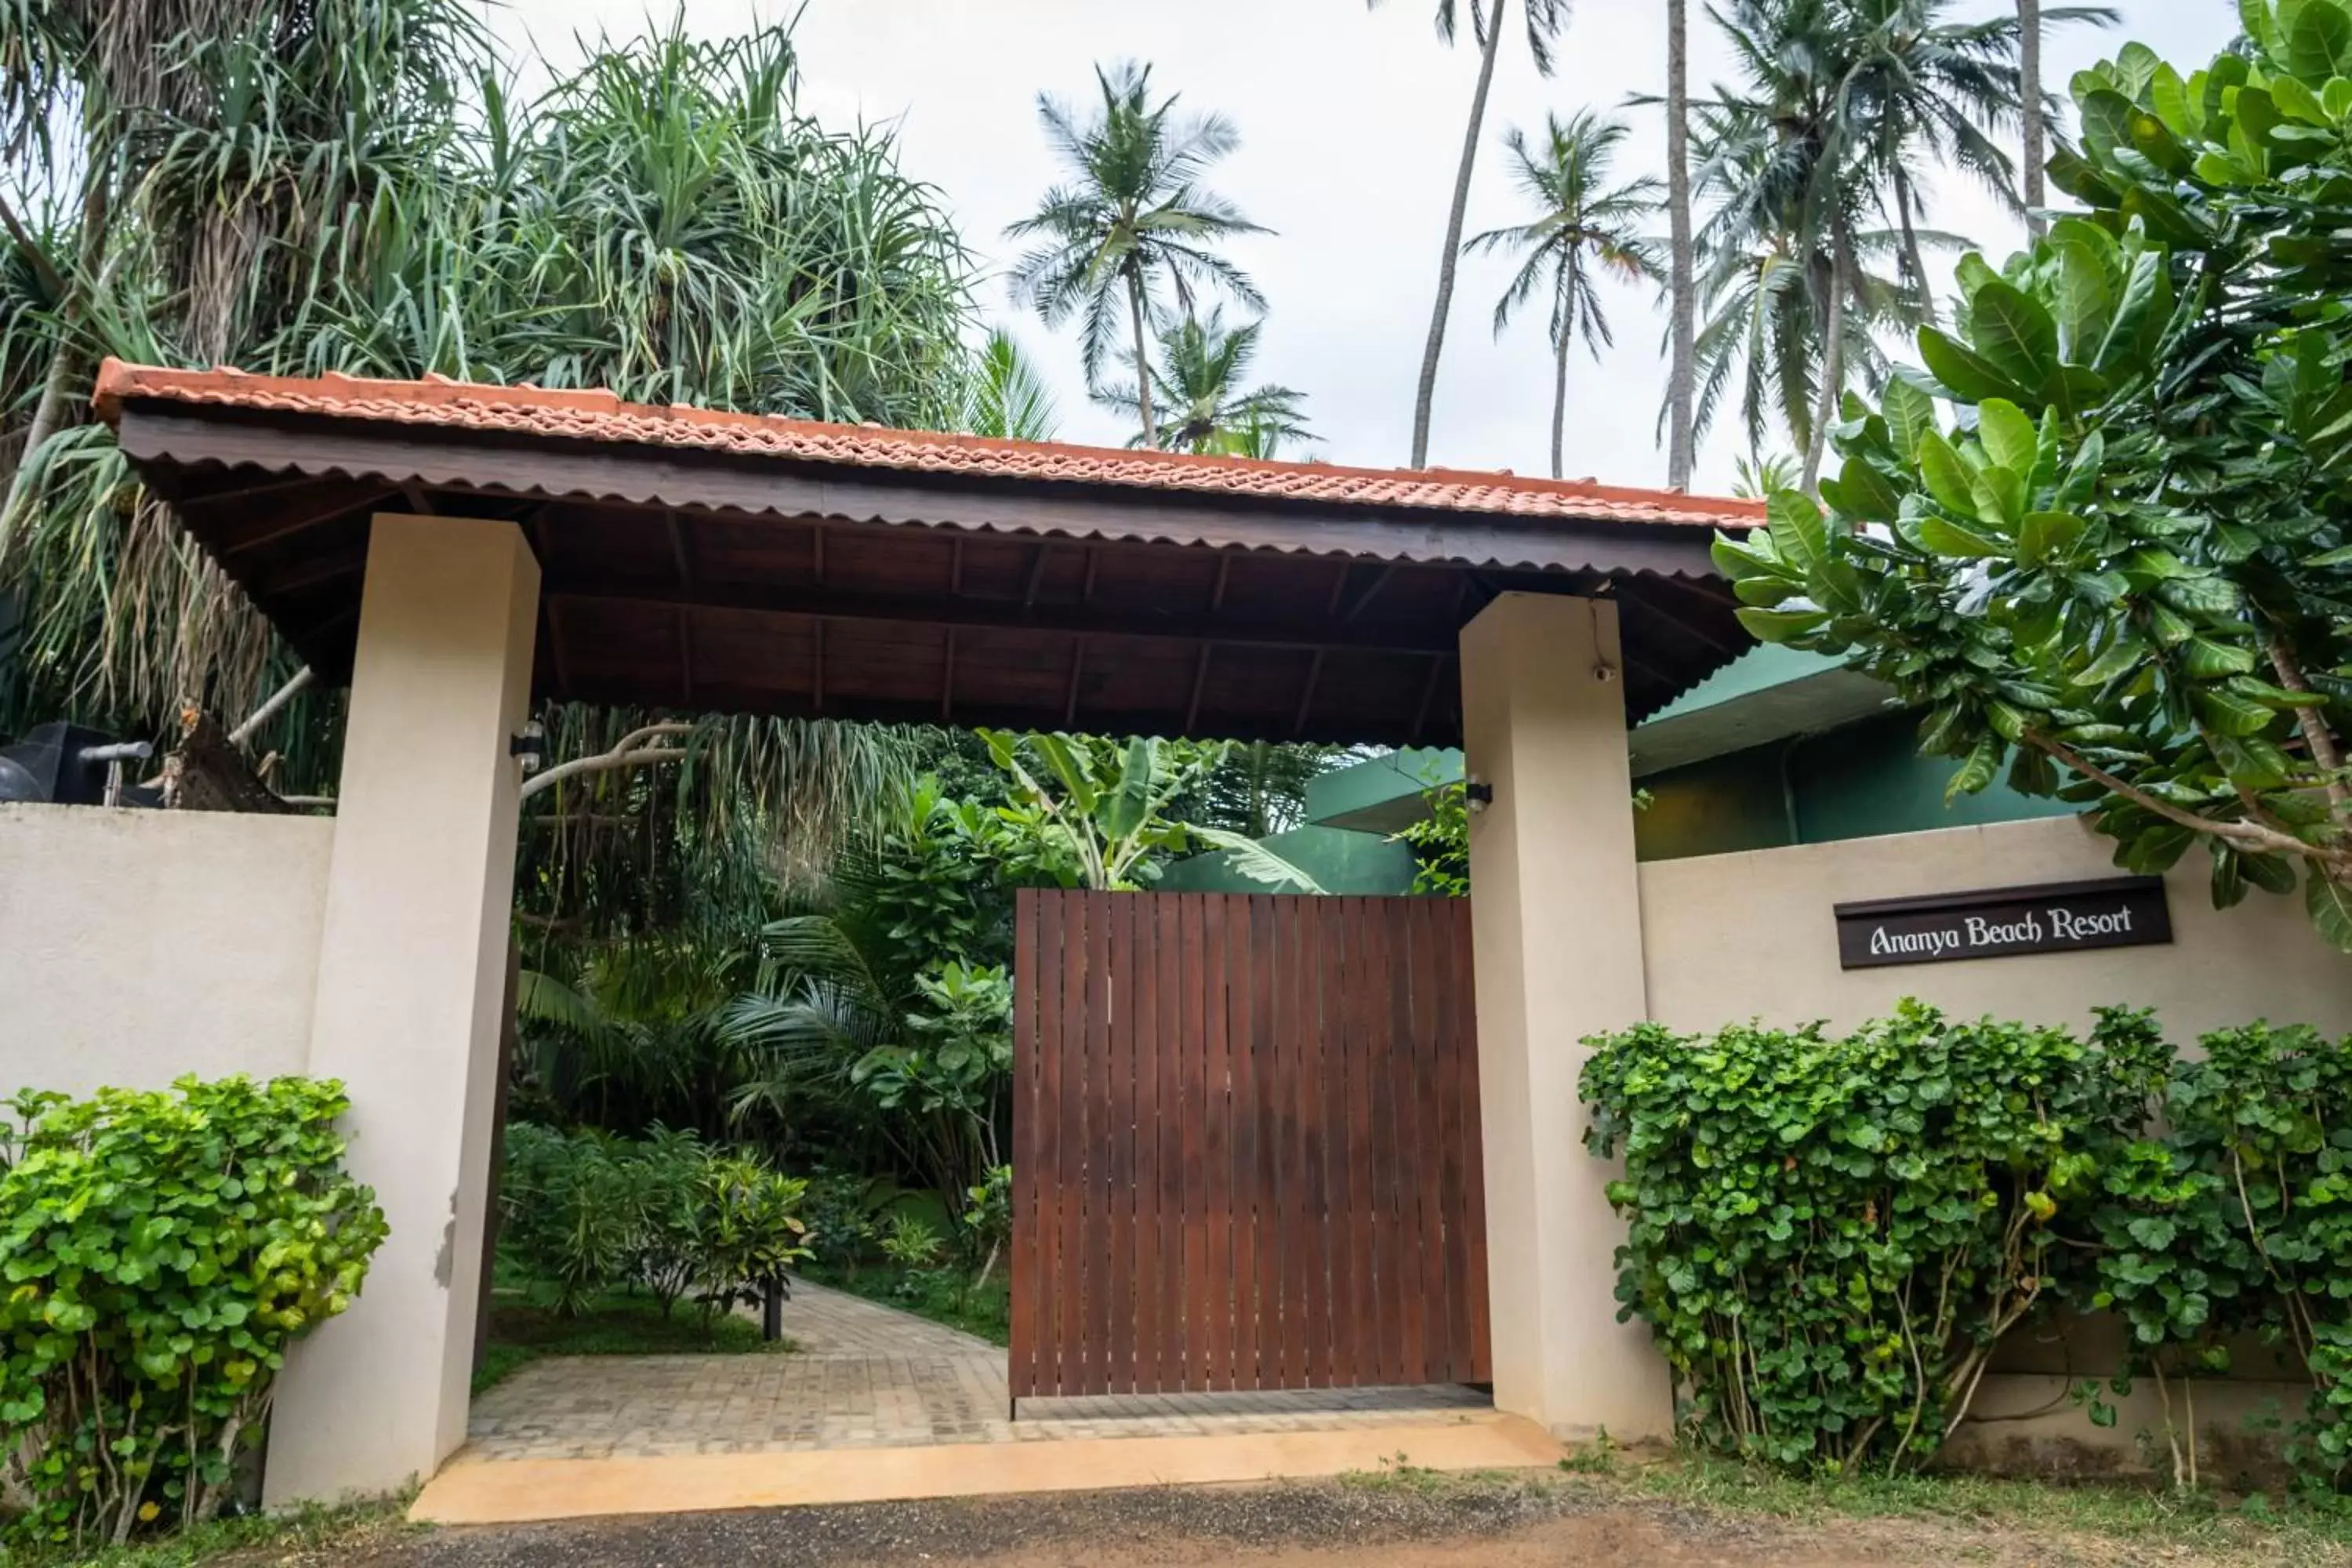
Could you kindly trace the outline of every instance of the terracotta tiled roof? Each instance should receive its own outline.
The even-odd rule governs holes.
[[[232,369],[185,371],[127,364],[110,358],[100,370],[94,399],[102,416],[113,420],[125,402],[148,400],[299,413],[362,421],[619,444],[719,451],[859,468],[1051,483],[1065,483],[1580,521],[1745,528],[1762,521],[1758,503],[1483,471],[1382,469],[1014,441],[672,406],[628,405],[609,391],[487,385],[449,380],[391,381],[329,374],[317,378],[266,377]]]

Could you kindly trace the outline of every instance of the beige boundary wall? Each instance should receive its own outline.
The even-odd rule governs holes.
[[[2200,1033],[2260,1017],[2312,1024],[2337,1037],[2352,1030],[2352,962],[2328,951],[2312,932],[2300,900],[2254,893],[2232,910],[2211,908],[2206,855],[2193,848],[2166,879],[2173,944],[1847,971],[1840,969],[1832,907],[1841,902],[2113,877],[2112,845],[2075,819],[2063,817],[1643,864],[1640,871],[1649,1015],[1676,1030],[1698,1032],[1752,1016],[1784,1026],[1818,1019],[1850,1027],[1913,995],[1957,1015],[2087,1026],[2092,1007],[2111,1003],[2154,1006],[2175,1043],[2191,1046]],[[2145,1379],[2126,1401],[2114,1427],[2097,1427],[2065,1398],[2070,1383],[2113,1369],[2122,1347],[2112,1321],[2091,1321],[2041,1342],[2007,1346],[1972,1406],[1986,1421],[1963,1427],[1950,1457],[1963,1463],[2027,1474],[2163,1465],[2163,1409]],[[2305,1387],[2268,1378],[2246,1357],[2243,1377],[2200,1381],[2193,1399],[2207,1466],[2222,1468],[2262,1444],[2249,1437],[2268,1418],[2294,1418]]]
[[[2087,1026],[2095,1005],[2153,1005],[2175,1041],[2259,1017],[2312,1024],[2337,1036],[2352,1030],[2352,963],[2327,950],[2312,932],[2300,899],[2253,892],[2235,910],[2214,910],[2208,891],[2209,860],[2193,848],[2166,879],[2173,944],[1841,971],[1832,910],[1837,903],[2118,876],[2109,841],[2070,816],[1643,864],[1639,870],[1649,1016],[1676,1030],[1697,1031],[1755,1016],[1782,1026],[1820,1019],[1850,1027],[1912,995],[1960,1016],[1994,1015],[2032,1022]]]
[[[81,1094],[102,1086],[160,1088],[184,1073],[213,1079],[240,1072],[264,1078],[306,1071],[332,824],[329,818],[143,811],[0,804],[0,1096],[30,1087]]]

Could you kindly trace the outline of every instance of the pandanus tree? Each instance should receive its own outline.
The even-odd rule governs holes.
[[[1416,384],[1410,466],[1426,467],[1436,380],[1456,281],[1471,186],[1496,66],[1506,32],[1509,0],[1468,0],[1474,40],[1479,51],[1479,68],[1450,203],[1433,304]],[[1554,68],[1554,47],[1570,15],[1570,0],[1521,0],[1526,43],[1539,73],[1549,77]],[[1460,0],[1438,0],[1434,18],[1440,37],[1450,46],[1459,33]]]
[[[1084,369],[1092,387],[1114,356],[1124,311],[1129,363],[1139,369],[1152,363],[1152,323],[1172,307],[1177,319],[1189,319],[1204,295],[1223,290],[1255,310],[1265,306],[1255,284],[1217,248],[1234,237],[1266,232],[1201,183],[1212,167],[1239,146],[1238,131],[1223,115],[1180,116],[1177,95],[1153,100],[1150,68],[1130,63],[1096,71],[1099,102],[1087,120],[1048,96],[1039,98],[1039,116],[1069,180],[1046,191],[1036,213],[1008,226],[1007,237],[1034,242],[1011,269],[1015,295],[1034,305],[1048,327],[1078,319]],[[1147,376],[1138,386],[1137,413],[1144,445],[1155,444],[1159,426]]]
[[[1953,332],[1921,329],[1921,367],[1896,374],[1875,405],[1848,398],[1837,434],[1843,467],[1819,488],[1827,513],[1795,490],[1773,497],[1769,528],[1716,546],[1759,637],[1847,657],[1925,710],[1924,749],[1958,759],[1952,792],[1980,791],[2006,768],[2011,787],[2084,805],[2126,869],[2161,873],[2201,844],[2217,904],[2234,904],[2252,888],[2301,894],[2326,940],[2352,952],[2352,778],[2342,750],[2352,683],[2352,340],[2336,303],[2352,286],[2342,235],[2352,226],[2352,13],[2336,0],[2249,1],[2250,55],[2229,53],[2186,78],[2138,46],[2074,82],[2083,150],[2053,160],[2052,179],[2084,206],[1999,270],[1972,257],[1959,269],[1965,305]]]
[[[248,368],[610,386],[631,398],[916,426],[953,425],[968,374],[969,267],[934,192],[901,174],[887,134],[826,131],[794,106],[794,48],[781,29],[709,43],[668,31],[593,48],[583,67],[530,101],[509,97],[472,11],[453,0],[252,0],[189,13],[34,5],[0,38],[0,137],[15,190],[75,190],[64,216],[12,218],[0,274],[0,384],[21,454],[0,536],[0,594],[22,607],[16,657],[0,662],[0,733],[56,715],[152,735],[184,701],[241,716],[295,675],[295,662],[123,465],[108,430],[81,413],[100,356]],[[660,784],[626,773],[576,777],[530,803],[520,882],[527,911],[564,930],[635,930],[723,894],[754,925],[770,862],[792,868],[875,802],[894,771],[887,743],[855,727],[743,720],[698,726]],[[255,731],[252,754],[278,754],[274,784],[306,794],[332,783],[334,701],[312,689]],[[547,715],[557,756],[598,756],[664,716],[571,708]],[[41,441],[43,387],[65,386],[56,426]]]
[[[1494,330],[1499,337],[1516,312],[1540,294],[1548,309],[1555,374],[1550,450],[1551,477],[1561,479],[1570,359],[1580,342],[1598,359],[1601,347],[1615,342],[1598,284],[1609,273],[1630,281],[1660,282],[1665,276],[1642,227],[1660,206],[1660,181],[1646,177],[1612,184],[1613,163],[1629,132],[1624,123],[1583,111],[1565,121],[1552,114],[1540,139],[1532,141],[1516,127],[1507,137],[1514,181],[1534,215],[1523,224],[1482,234],[1468,242],[1471,251],[1506,249],[1524,258],[1494,310]]]

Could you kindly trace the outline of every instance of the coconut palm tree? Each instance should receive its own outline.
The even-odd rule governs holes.
[[[1827,304],[1834,263],[1823,231],[1762,198],[1785,155],[1771,123],[1735,107],[1709,101],[1696,113],[1697,195],[1715,210],[1698,235],[1700,317],[1695,344],[1694,432],[1703,438],[1727,412],[1736,413],[1744,445],[1753,451],[1771,444],[1775,422],[1792,436],[1801,452],[1810,447],[1827,368]],[[1900,236],[1880,226],[1851,230],[1851,247],[1856,259],[1850,308],[1836,311],[1843,364],[1873,377],[1885,368],[1878,335],[1903,326],[1909,300],[1883,268],[1900,249]],[[1868,208],[1855,205],[1846,212],[1849,225],[1868,219]]]
[[[1150,444],[1165,449],[1271,457],[1284,445],[1314,440],[1304,417],[1302,395],[1286,386],[1267,384],[1244,390],[1243,384],[1258,349],[1263,321],[1255,321],[1227,330],[1221,310],[1213,310],[1205,321],[1192,317],[1160,332],[1160,357],[1150,376],[1157,420]],[[1141,389],[1131,382],[1100,389],[1096,399],[1105,406],[1132,416],[1142,407]]]
[[[1550,455],[1551,477],[1562,478],[1569,360],[1578,342],[1595,356],[1614,339],[1596,283],[1605,272],[1631,280],[1661,281],[1664,273],[1640,226],[1661,206],[1662,182],[1648,176],[1612,186],[1611,168],[1630,131],[1624,122],[1586,110],[1566,120],[1549,115],[1545,134],[1535,143],[1516,127],[1506,137],[1515,183],[1537,214],[1523,225],[1486,232],[1467,242],[1472,250],[1505,249],[1524,256],[1520,267],[1494,310],[1494,330],[1499,337],[1516,312],[1541,289],[1548,300],[1555,371]]]
[[[1149,67],[1129,63],[1096,71],[1100,103],[1084,124],[1051,97],[1039,97],[1039,117],[1071,180],[1046,192],[1036,213],[1008,226],[1007,237],[1039,242],[1015,263],[1011,275],[1016,296],[1033,304],[1049,327],[1077,316],[1088,385],[1097,385],[1118,334],[1119,309],[1127,311],[1131,364],[1150,364],[1151,328],[1171,295],[1178,316],[1191,317],[1202,291],[1222,289],[1255,310],[1265,303],[1248,277],[1214,248],[1233,237],[1266,232],[1200,183],[1211,167],[1239,146],[1236,128],[1221,115],[1179,118],[1177,95],[1152,101]],[[1138,416],[1145,445],[1157,439],[1149,378],[1138,387]]]
[[[1050,441],[1058,434],[1059,419],[1051,394],[1038,370],[1006,331],[992,331],[972,363],[965,385],[958,426],[965,433],[1027,441]]]
[[[1951,21],[1951,0],[1728,0],[1714,13],[1744,78],[1739,90],[1720,94],[1713,106],[1717,189],[1726,199],[1707,226],[1717,256],[1752,256],[1770,238],[1788,255],[1803,258],[1822,341],[1813,414],[1802,423],[1806,483],[1817,477],[1836,408],[1857,363],[1847,319],[1879,314],[1882,303],[1865,269],[1866,229],[1893,224],[1903,293],[1889,320],[1906,325],[1931,312],[1916,179],[1921,166],[1942,161],[1978,179],[2009,206],[2018,205],[2012,162],[1993,137],[2019,121],[2018,21],[2011,16],[1970,24]],[[1723,178],[1727,137],[1744,144],[1730,157],[1746,162],[1744,184]],[[2095,20],[2105,12],[2072,6],[2044,14],[2047,20]]]
[[[1453,192],[1439,267],[1437,289],[1416,388],[1411,466],[1426,467],[1435,383],[1455,284],[1471,184],[1504,32],[1508,0],[1469,0],[1474,38],[1480,50],[1480,64]],[[1525,34],[1531,56],[1540,74],[1550,76],[1554,63],[1553,46],[1570,18],[1570,0],[1522,0]],[[1434,18],[1440,37],[1450,46],[1458,35],[1458,0],[1438,0]],[[1367,0],[1376,7],[1382,0]]]

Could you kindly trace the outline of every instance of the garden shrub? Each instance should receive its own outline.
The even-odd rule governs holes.
[[[1908,1002],[1893,1016],[1842,1037],[1738,1025],[1697,1039],[1649,1025],[1601,1041],[1582,1077],[1593,1153],[1625,1161],[1608,1195],[1629,1223],[1618,1289],[1626,1311],[1649,1324],[1682,1384],[1682,1427],[1690,1442],[1791,1467],[1916,1468],[1957,1425],[2000,1337],[2053,1306],[2117,1314],[2130,1332],[2126,1364],[2078,1389],[2095,1421],[2116,1419],[2105,1394],[2155,1379],[2177,1482],[2195,1486],[2200,1474],[2183,1379],[2229,1371],[2232,1342],[2256,1338],[2309,1373],[2313,1391],[2284,1456],[2309,1482],[2339,1489],[2352,1471],[2352,1041],[2259,1022],[2203,1036],[2198,1053],[2178,1053],[2146,1010],[2102,1009],[2089,1037],[1993,1020],[1959,1024]]]
[[[351,1304],[387,1227],[372,1192],[344,1173],[345,1142],[334,1125],[349,1105],[340,1084],[285,1078],[262,1085],[234,1077],[215,1083],[184,1079],[168,1092],[104,1089],[85,1100],[30,1091],[8,1102],[19,1122],[0,1139],[0,1491],[22,1537],[49,1544],[121,1542],[144,1525],[210,1520],[231,1493],[240,1459],[259,1442],[288,1344]]]
[[[2127,1144],[2139,1129],[2131,1073],[2111,1071],[2105,1040],[2014,1024],[1950,1022],[1932,1008],[1907,1002],[1892,1016],[1844,1036],[1740,1025],[1696,1039],[1649,1024],[1600,1042],[1580,1079],[1594,1115],[1585,1141],[1595,1154],[1625,1162],[1608,1195],[1630,1226],[1617,1292],[1626,1312],[1647,1321],[1684,1387],[1683,1430],[1690,1442],[1795,1468],[1913,1469],[1929,1458],[1958,1420],[2000,1337],[2051,1300],[2054,1216],[2109,1150]],[[2127,1034],[2119,1057],[2143,1044]]]
[[[2090,1230],[2088,1307],[2115,1310],[2131,1329],[2132,1354],[2117,1389],[2133,1374],[2153,1375],[2168,1413],[2179,1377],[2229,1369],[2231,1340],[2255,1337],[2308,1370],[2315,1386],[2285,1455],[2306,1479],[2339,1487],[2352,1460],[2352,1038],[2331,1043],[2309,1028],[2259,1023],[2205,1035],[2198,1055],[2171,1061],[2148,1095],[2150,1132],[2104,1167]],[[2198,1478],[2193,1422],[2167,1419],[2176,1476],[2185,1483]],[[2095,1402],[2094,1416],[2114,1419]]]
[[[696,1296],[705,1315],[760,1298],[793,1265],[805,1257],[807,1182],[778,1173],[756,1157],[707,1144],[691,1132],[656,1129],[646,1141],[633,1141],[587,1130],[564,1135],[528,1123],[513,1123],[507,1131],[500,1246],[530,1276],[536,1294],[560,1312],[579,1313],[597,1294],[624,1286],[642,1287],[660,1303],[666,1316],[688,1295]]]

